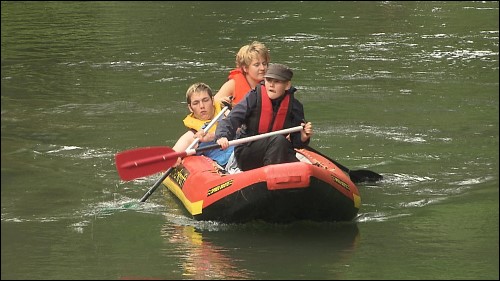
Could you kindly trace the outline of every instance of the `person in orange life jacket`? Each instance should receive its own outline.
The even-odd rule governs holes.
[[[270,59],[270,53],[266,46],[262,43],[255,41],[247,45],[242,46],[236,56],[236,68],[229,73],[228,80],[221,87],[215,96],[215,100],[230,102],[229,97],[233,97],[232,103],[235,104],[242,100],[245,95],[259,84],[264,78]]]
[[[185,126],[189,129],[185,134],[180,137],[172,149],[177,152],[181,152],[186,150],[197,137],[200,141],[197,147],[202,147],[208,145],[215,144],[214,138],[214,134],[217,123],[213,125],[211,129],[206,134],[202,131],[214,117],[221,111],[221,107],[220,103],[214,101],[211,88],[206,83],[195,83],[189,87],[186,93],[186,97],[188,108],[190,112],[183,121]],[[212,150],[204,151],[203,154],[217,162],[220,166],[224,167],[232,153],[231,149],[228,150],[214,149]],[[174,166],[180,165],[181,159],[179,158]]]
[[[234,147],[234,154],[239,168],[244,171],[272,164],[299,161],[295,156],[294,148],[301,148],[308,144],[313,133],[311,122],[304,123],[304,116],[303,105],[293,97],[296,90],[291,84],[293,73],[287,66],[280,64],[271,64],[265,75],[265,81],[249,92],[242,101],[236,104],[228,115],[219,122],[215,135],[218,144],[224,149],[229,147],[229,139],[245,137],[302,125],[304,130],[286,136],[280,134]],[[241,129],[237,136],[237,130],[241,125]]]

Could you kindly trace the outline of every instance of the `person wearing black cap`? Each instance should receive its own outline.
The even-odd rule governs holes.
[[[215,138],[223,150],[229,147],[229,140],[251,136],[293,127],[300,125],[304,126],[304,130],[286,136],[282,135],[277,135],[236,146],[234,150],[236,161],[240,169],[244,171],[253,169],[268,165],[299,161],[295,156],[294,148],[301,148],[309,144],[310,138],[313,132],[311,122],[305,122],[303,105],[293,96],[297,89],[290,84],[294,72],[284,64],[271,64],[264,76],[266,80],[246,94],[243,100],[236,104],[228,115],[219,122],[215,134]]]

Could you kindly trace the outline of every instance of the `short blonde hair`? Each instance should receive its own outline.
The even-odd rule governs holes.
[[[212,99],[213,95],[212,90],[207,84],[200,82],[199,82],[191,85],[188,89],[186,93],[186,100],[189,105],[190,103],[192,94],[196,92],[207,92]]]
[[[270,59],[270,55],[269,51],[266,46],[262,42],[255,41],[247,45],[242,46],[236,56],[236,68],[240,68],[244,66],[249,66],[253,59],[261,57],[265,59],[269,64]]]

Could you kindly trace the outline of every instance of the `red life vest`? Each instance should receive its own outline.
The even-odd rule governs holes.
[[[258,132],[260,134],[283,129],[285,124],[290,105],[290,94],[285,94],[285,96],[281,102],[278,110],[276,114],[274,114],[271,100],[267,94],[267,91],[264,85],[260,85],[261,89],[260,93],[261,103],[261,108]]]

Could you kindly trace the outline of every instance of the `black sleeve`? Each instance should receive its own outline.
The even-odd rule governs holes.
[[[298,126],[302,124],[300,123],[305,123],[305,119],[303,106],[301,102],[295,99],[294,100],[292,106],[292,127]],[[292,133],[290,136],[292,144],[294,148],[302,148],[307,145],[308,145],[310,141],[310,137],[306,142],[301,142],[301,136],[300,132],[295,132],[297,133]]]
[[[256,105],[256,91],[252,89],[240,102],[236,104],[227,116],[220,120],[217,126],[215,134],[215,139],[225,137],[229,140],[235,139],[236,131],[241,125],[245,123],[250,113]]]

